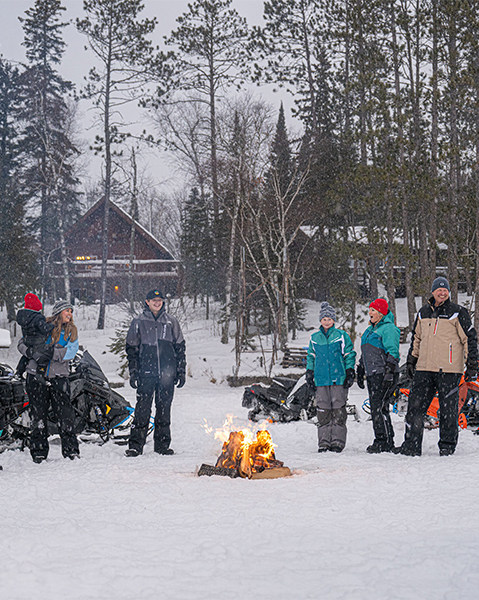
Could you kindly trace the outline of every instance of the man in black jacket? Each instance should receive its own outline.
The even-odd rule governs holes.
[[[154,451],[160,454],[169,455],[174,453],[171,447],[170,417],[175,383],[180,389],[185,383],[186,360],[185,355],[185,343],[180,326],[176,318],[165,312],[164,295],[160,290],[152,290],[146,295],[145,308],[142,314],[133,319],[126,337],[126,351],[129,365],[130,385],[137,390],[137,400],[134,419],[131,430],[128,449],[126,455],[132,457],[142,454],[147,435],[153,398],[155,396],[155,408]]]

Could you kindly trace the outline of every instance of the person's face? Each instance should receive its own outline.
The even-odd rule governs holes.
[[[320,321],[321,324],[324,329],[327,330],[333,326],[334,325],[334,321],[332,318],[328,317],[323,317]]]
[[[69,308],[64,310],[60,313],[61,323],[62,325],[70,322],[72,319],[73,312],[71,308]]]
[[[382,319],[384,315],[375,309],[371,307],[369,309],[369,315],[370,321],[373,325],[377,323]]]
[[[432,294],[434,298],[436,306],[440,305],[441,304],[449,298],[449,291],[445,288],[438,288],[432,292]]]
[[[162,298],[157,297],[150,300],[146,300],[146,303],[153,314],[156,316],[159,312],[163,305],[164,301]]]

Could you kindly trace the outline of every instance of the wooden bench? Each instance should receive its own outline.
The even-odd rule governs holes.
[[[307,360],[307,348],[299,347],[287,347],[284,354],[281,364],[282,368],[295,367],[300,367],[305,368]]]

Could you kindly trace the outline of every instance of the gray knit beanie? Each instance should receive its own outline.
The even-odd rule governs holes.
[[[448,290],[450,293],[450,286],[448,281],[445,277],[439,276],[441,277],[438,277],[433,281],[431,289],[431,293],[438,289],[439,288],[444,288]]]
[[[72,309],[73,311],[73,305],[69,302],[65,300],[59,299],[60,300],[56,301],[52,309],[52,316],[54,317],[58,315],[64,310],[68,309]]]
[[[336,313],[334,308],[327,302],[322,302],[321,307],[319,315],[319,319],[320,321],[324,318],[331,318],[334,322],[336,319]]]

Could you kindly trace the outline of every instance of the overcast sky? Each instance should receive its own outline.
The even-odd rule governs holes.
[[[61,0],[66,9],[62,17],[63,21],[73,22],[63,30],[67,47],[59,70],[64,78],[73,82],[80,88],[91,65],[92,57],[90,51],[85,51],[86,37],[77,32],[74,22],[76,18],[83,16],[83,0]],[[23,37],[22,26],[18,18],[24,16],[25,11],[34,5],[34,0],[0,0],[0,52],[7,60],[25,62],[25,49],[22,45]],[[176,18],[186,10],[189,0],[143,0],[145,8],[140,16],[147,17],[156,16],[158,21],[154,42],[161,45],[162,38],[176,27]],[[262,24],[263,0],[233,0],[233,5],[239,13],[247,19],[249,25]],[[259,91],[256,87],[256,93],[263,95],[265,99],[279,106],[281,99],[285,102],[287,116],[292,103],[291,98],[284,93],[278,94],[272,92],[272,85]],[[93,115],[89,114],[86,106],[82,103],[81,125],[81,136],[87,141],[93,138],[95,132],[89,128]],[[171,173],[171,166],[166,165],[165,157],[151,156],[144,159],[153,161],[152,170],[161,177],[166,177],[166,173]],[[93,179],[98,177],[99,160],[91,158],[88,170]]]

